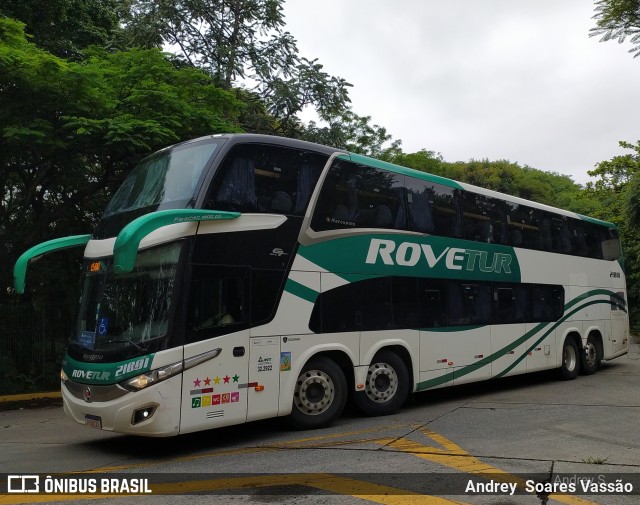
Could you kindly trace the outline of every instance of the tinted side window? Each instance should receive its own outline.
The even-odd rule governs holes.
[[[530,321],[530,303],[529,286],[521,284],[506,284],[496,283],[494,286],[494,305],[492,323],[497,324],[524,323]]]
[[[187,341],[192,342],[250,327],[249,295],[250,278],[248,270],[239,268],[205,266],[201,265],[194,265],[192,269],[192,280],[189,292],[189,298],[187,320]]]
[[[328,156],[316,153],[278,146],[253,144],[237,145],[226,157],[216,173],[210,192],[205,203],[205,208],[212,209],[245,212],[259,212],[303,215],[321,172]]]
[[[348,284],[321,294],[317,299],[310,321],[310,327],[315,333],[422,328],[434,328],[458,326],[556,321],[561,318],[564,310],[564,289],[557,285],[495,283],[403,277],[381,277]]]
[[[433,328],[444,327],[448,324],[445,289],[445,281],[437,279],[419,279],[418,282],[420,298],[419,297],[420,311],[420,326],[424,328]]]
[[[251,321],[252,325],[263,324],[272,318],[275,312],[285,273],[284,271],[266,270],[254,270],[251,271]]]
[[[345,228],[389,228],[406,229],[406,219],[404,201],[404,176],[337,159],[326,176],[312,220],[312,228],[317,231]]]
[[[531,322],[549,322],[558,320],[562,315],[564,311],[564,290],[561,286],[545,285],[532,285],[531,292],[531,297],[532,315]]]
[[[464,238],[470,240],[487,243],[508,244],[508,232],[506,214],[504,203],[499,200],[470,192],[462,192],[462,206],[464,215],[463,220]]]
[[[405,328],[419,328],[420,322],[418,300],[418,282],[416,278],[402,277],[394,277],[392,280],[392,301],[393,327],[398,329]]]
[[[433,185],[429,186],[427,182],[422,180],[406,177],[406,205],[408,225],[409,230],[424,233],[434,233],[435,227],[433,204],[434,200],[433,193]]]
[[[540,224],[539,210],[510,202],[506,202],[508,217],[509,242],[512,246],[533,249],[541,249]]]
[[[485,283],[467,283],[455,281],[451,281],[447,283],[447,306],[449,314],[449,326],[458,326],[488,324],[491,322],[491,290],[489,285]]]
[[[387,277],[380,277],[352,283],[342,286],[320,294],[316,301],[310,321],[310,329],[315,332],[342,332],[391,329],[393,325],[391,278]],[[402,300],[401,295],[398,300]]]

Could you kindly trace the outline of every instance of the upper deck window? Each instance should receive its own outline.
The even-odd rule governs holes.
[[[140,162],[124,181],[108,205],[102,217],[106,218],[115,214],[156,206],[160,209],[165,208],[184,208],[194,199],[198,183],[207,164],[218,144],[214,142],[209,141],[183,145],[160,152],[147,158]]]
[[[226,211],[274,213],[303,216],[310,198],[328,156],[317,153],[279,146],[256,144],[237,145],[225,158],[216,174],[205,203],[205,208]]]
[[[336,160],[331,168],[323,185],[312,222],[312,228],[317,231],[345,228],[385,228],[406,229],[406,218],[404,176],[341,160]]]

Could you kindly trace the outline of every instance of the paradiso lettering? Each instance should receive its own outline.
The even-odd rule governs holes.
[[[441,265],[448,270],[501,274],[511,274],[511,264],[513,257],[507,253],[483,251],[456,247],[445,247],[441,252],[436,252],[430,244],[423,244],[408,242],[402,242],[399,246],[393,240],[371,239],[366,259],[366,264],[375,264],[380,260],[387,266],[399,266],[414,267],[423,261],[431,270]]]

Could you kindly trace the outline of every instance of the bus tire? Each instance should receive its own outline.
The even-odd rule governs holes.
[[[600,367],[603,353],[601,344],[600,344],[599,340],[590,334],[587,339],[584,349],[584,352],[581,361],[582,372],[586,375],[594,374]]]
[[[572,337],[567,337],[564,342],[562,353],[562,364],[560,369],[562,378],[566,380],[572,380],[576,378],[580,370],[580,355],[577,344],[575,342]]]
[[[378,416],[391,414],[397,411],[403,404],[409,392],[409,373],[405,362],[394,352],[387,350],[382,350],[375,355],[368,370],[364,391],[354,392],[354,401],[361,412],[368,416]]]
[[[289,423],[297,429],[314,429],[327,426],[336,420],[340,415],[345,407],[347,396],[347,383],[342,369],[332,360],[323,356],[315,356],[305,364],[296,382],[294,392],[292,412],[288,417]]]

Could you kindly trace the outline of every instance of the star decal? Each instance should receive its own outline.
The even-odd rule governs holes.
[[[223,379],[225,384],[228,384],[230,380],[230,378],[227,374]]]
[[[208,386],[210,385],[211,381],[211,379],[207,376],[208,377],[204,380],[204,384]]]
[[[197,378],[192,382],[194,383],[194,387],[200,387],[201,383],[200,379],[198,378]]]
[[[231,378],[233,378],[233,382],[236,383],[238,382],[239,378],[240,377],[236,374]]]
[[[213,380],[216,385],[220,384],[220,380],[221,380],[219,376],[216,376]]]

